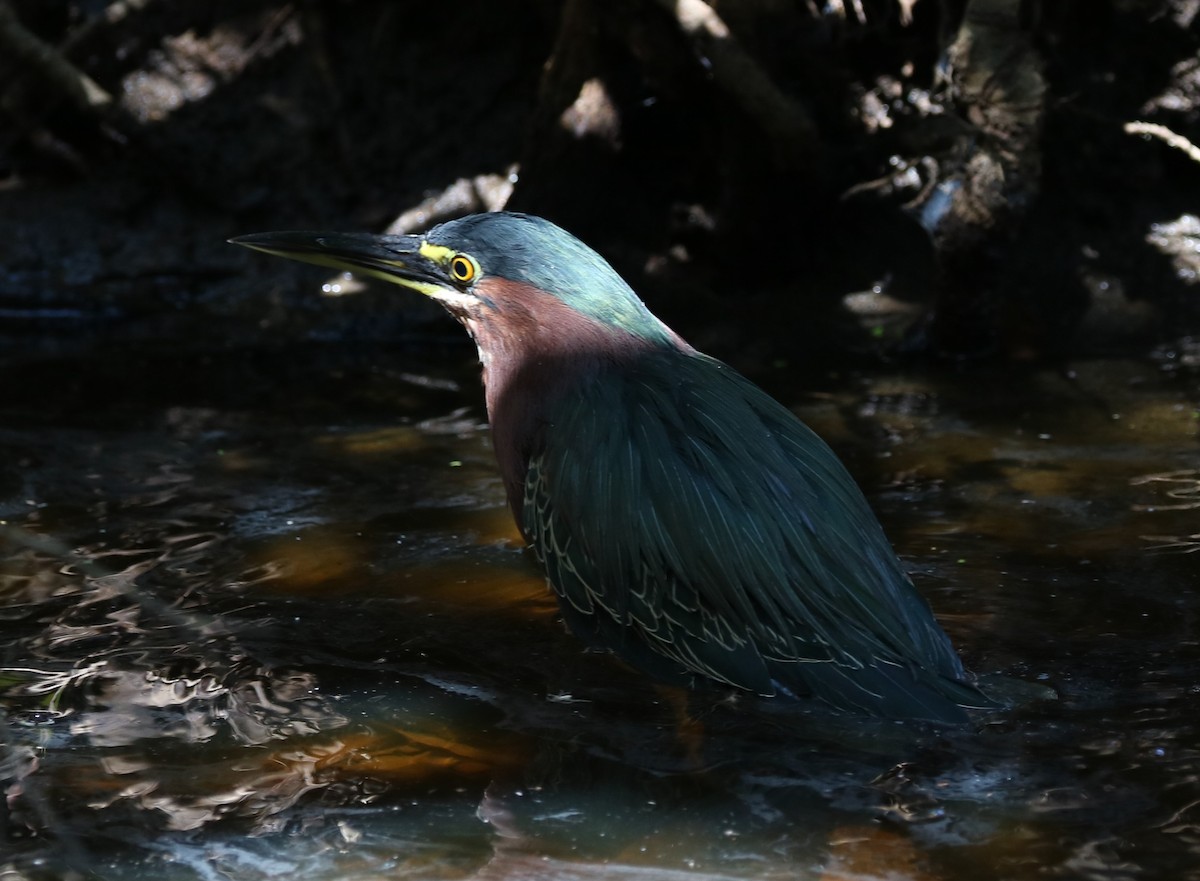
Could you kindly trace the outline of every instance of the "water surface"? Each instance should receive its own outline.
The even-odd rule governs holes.
[[[1200,662],[1196,562],[1200,542],[1197,374],[1185,347],[1149,358],[1081,361],[1058,369],[776,369],[758,379],[835,445],[863,486],[918,584],[973,671],[1030,683],[1019,708],[979,715],[962,731],[880,722],[715,693],[679,698],[572,640],[511,523],[494,469],[474,366],[465,352],[327,343],[195,353],[173,346],[89,344],[6,357],[0,409],[0,698],[5,715],[0,771],[8,795],[1,866],[27,878],[59,877],[72,868],[111,878],[504,879],[1200,878]]]

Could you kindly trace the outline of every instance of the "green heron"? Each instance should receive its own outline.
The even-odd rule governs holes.
[[[515,522],[541,562],[570,629],[588,644],[608,650],[666,684],[693,686],[713,681],[765,696],[814,697],[838,708],[883,717],[962,722],[965,708],[993,706],[972,684],[950,642],[908,578],[860,490],[831,449],[786,408],[724,363],[700,353],[654,316],[608,263],[578,239],[545,219],[516,213],[487,213],[447,222],[417,236],[297,232],[254,233],[231,241],[259,251],[380,278],[436,299],[467,328],[478,348],[495,453]]]

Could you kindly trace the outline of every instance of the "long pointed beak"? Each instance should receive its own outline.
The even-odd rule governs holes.
[[[414,290],[431,297],[443,296],[454,289],[439,266],[421,253],[422,238],[415,236],[386,236],[366,234],[295,231],[282,231],[250,234],[231,238],[229,242],[262,252],[299,261],[373,277]]]

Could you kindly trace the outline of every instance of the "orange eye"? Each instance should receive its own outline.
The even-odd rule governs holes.
[[[461,255],[457,255],[450,260],[449,267],[451,277],[457,282],[464,284],[470,283],[477,276],[477,268],[475,263],[468,257]]]

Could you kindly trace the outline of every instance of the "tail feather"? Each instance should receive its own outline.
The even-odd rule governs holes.
[[[810,696],[839,709],[888,718],[909,718],[956,724],[968,721],[967,708],[995,708],[999,706],[967,682],[922,674],[905,667],[883,664],[854,669],[830,663],[816,664],[777,664],[772,667],[773,680],[780,689],[797,697]]]

